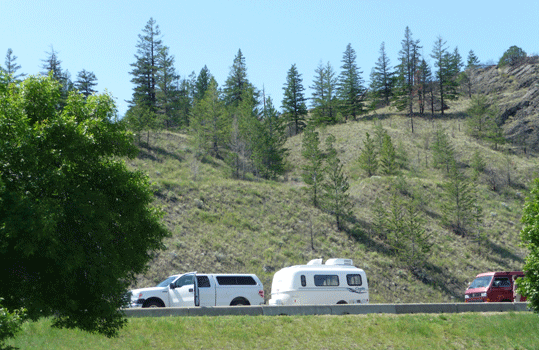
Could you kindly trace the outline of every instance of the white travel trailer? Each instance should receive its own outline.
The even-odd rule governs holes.
[[[275,273],[272,283],[270,305],[340,304],[363,304],[369,302],[368,284],[365,272],[361,269],[354,266],[352,259],[328,259],[324,265],[321,259],[313,259],[306,265],[297,265],[284,268]]]

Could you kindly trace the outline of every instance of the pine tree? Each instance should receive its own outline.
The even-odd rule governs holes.
[[[302,173],[301,175],[304,182],[308,185],[307,190],[311,199],[313,206],[319,207],[319,192],[324,178],[323,169],[323,154],[319,147],[320,143],[319,134],[312,125],[308,125],[305,129],[303,135],[301,155],[305,159],[305,163],[302,167]]]
[[[94,88],[97,84],[97,79],[94,73],[87,71],[84,69],[77,74],[77,78],[74,83],[75,88],[87,98],[92,94],[98,92]]]
[[[287,150],[284,146],[286,139],[286,125],[283,118],[274,107],[271,98],[268,97],[264,104],[264,108],[257,135],[253,149],[253,153],[252,157],[256,168],[261,177],[268,179],[274,179],[283,174],[285,169],[285,162]]]
[[[455,163],[452,163],[447,181],[443,184],[445,200],[442,203],[442,222],[450,228],[453,232],[464,236],[472,224],[476,224],[481,222],[482,208],[478,205],[474,190],[474,188],[467,178],[458,170]]]
[[[394,76],[395,72],[392,71],[390,64],[390,60],[387,55],[385,49],[385,44],[383,41],[379,51],[380,55],[371,74],[371,82],[370,86],[375,99],[382,100],[385,106],[389,106],[391,98],[392,98],[395,81]]]
[[[247,75],[247,68],[245,58],[242,53],[241,49],[239,49],[237,54],[234,59],[228,78],[226,79],[223,91],[223,96],[226,106],[237,107],[244,98],[248,98],[252,100],[253,106],[258,104],[257,100],[259,96],[259,93],[249,81]],[[244,91],[251,91],[252,95],[246,95]]]
[[[441,168],[445,170],[449,174],[452,166],[456,164],[455,157],[455,152],[453,146],[452,146],[448,137],[444,130],[440,129],[435,132],[434,139],[432,145],[433,161],[433,165],[437,168]]]
[[[330,63],[329,62],[324,66],[321,62],[315,71],[316,74],[314,79],[313,84],[310,88],[313,90],[311,107],[313,107],[313,120],[316,125],[331,125],[337,123],[337,100],[336,96],[337,78],[335,77],[335,73]]]
[[[452,54],[447,51],[446,42],[439,36],[435,42],[431,56],[435,61],[435,66],[437,67],[436,76],[438,85],[438,89],[441,107],[441,114],[443,117],[447,99],[448,100],[453,100],[458,97],[457,84],[456,79],[462,67],[462,61],[457,48],[455,50]]]
[[[194,87],[194,99],[195,101],[202,100],[206,91],[208,90],[211,81],[213,77],[210,72],[206,65],[201,69],[201,70],[197,77]]]
[[[190,132],[193,136],[196,155],[200,160],[207,154],[222,159],[223,157],[222,153],[227,144],[228,136],[228,120],[223,103],[219,98],[216,83],[212,82],[209,87],[203,99],[194,106],[190,120]]]
[[[347,177],[344,173],[342,164],[337,156],[337,152],[333,146],[335,139],[334,135],[329,135],[326,140],[326,150],[327,154],[326,159],[326,165],[324,170],[326,182],[325,180],[322,186],[323,190],[323,207],[331,214],[335,217],[337,228],[339,231],[343,229],[344,225],[343,221],[351,215],[352,202],[348,193],[349,185]]]
[[[375,142],[370,137],[369,133],[367,131],[366,136],[363,142],[364,143],[364,147],[360,154],[359,158],[359,162],[360,166],[365,172],[368,177],[375,175],[378,168],[378,162]]]
[[[362,73],[357,66],[356,61],[357,55],[349,42],[343,54],[341,72],[338,79],[337,90],[337,94],[340,101],[342,114],[344,115],[347,120],[350,115],[354,121],[358,115],[364,113],[364,106],[363,97],[365,89],[363,80],[361,76]]]
[[[298,72],[295,64],[294,63],[288,72],[285,85],[283,88],[284,91],[282,105],[284,117],[286,118],[293,131],[290,136],[296,135],[304,129],[306,125],[306,118],[307,114],[306,99],[304,96],[304,88],[302,82],[301,74]]]
[[[167,129],[173,126],[177,126],[180,124],[179,115],[179,100],[180,96],[178,88],[178,84],[180,77],[177,73],[174,65],[175,57],[169,54],[169,48],[164,45],[158,53],[157,60],[158,67],[157,76],[157,85],[156,100],[157,114],[164,122]]]
[[[467,61],[466,69],[472,69],[477,68],[480,64],[480,62],[478,58],[475,54],[473,50],[470,50],[468,54]]]
[[[17,74],[17,72],[21,67],[20,65],[16,63],[16,61],[18,57],[14,55],[12,49],[8,48],[5,59],[5,67],[4,72],[7,74],[8,78],[8,83],[20,81],[20,78],[22,78],[27,75],[26,74],[22,73]],[[0,67],[0,72],[2,69],[2,67]]]
[[[414,40],[410,29],[406,26],[405,33],[405,37],[401,42],[401,49],[399,52],[399,59],[400,63],[397,67],[397,72],[395,100],[395,105],[399,111],[408,108],[408,113],[411,117],[413,114],[413,106],[415,90],[416,75],[417,69],[420,63],[419,50],[422,46],[419,46],[419,40]],[[412,125],[412,133],[413,131],[413,123]]]
[[[57,108],[61,110],[67,103],[67,99],[70,92],[74,90],[74,85],[71,80],[71,76],[68,70],[63,71],[61,67],[61,61],[59,60],[57,52],[56,52],[51,45],[51,51],[47,53],[48,57],[41,62],[43,62],[42,69],[43,69],[42,74],[45,75],[51,75],[53,79],[57,81],[61,85],[60,94],[61,94],[60,103]]]
[[[158,58],[163,46],[162,47],[161,33],[158,26],[153,18],[150,18],[143,30],[138,36],[137,49],[135,56],[136,61],[130,65],[134,69],[129,73],[134,77],[130,80],[134,85],[134,90],[132,100],[130,101],[130,107],[135,106],[143,107],[151,113],[156,113],[158,109],[157,104],[158,76],[160,68]]]
[[[383,174],[388,175],[396,175],[397,169],[396,152],[392,141],[390,136],[386,133],[383,138],[382,148],[380,152],[380,169]]]

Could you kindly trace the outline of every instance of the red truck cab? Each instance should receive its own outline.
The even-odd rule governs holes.
[[[476,276],[476,277],[465,292],[465,302],[504,302],[525,301],[525,299],[516,293],[515,281],[517,278],[524,277],[524,272],[520,271],[507,271],[503,272],[492,272],[482,273]]]

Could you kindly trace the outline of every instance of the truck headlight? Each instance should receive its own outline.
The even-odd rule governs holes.
[[[485,292],[483,293],[481,293],[481,297],[486,297],[487,295],[487,293]]]
[[[465,297],[465,299],[468,299],[469,297],[470,296],[466,294]]]

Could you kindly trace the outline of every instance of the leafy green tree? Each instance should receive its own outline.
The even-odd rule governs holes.
[[[385,106],[389,106],[393,93],[395,83],[394,72],[391,67],[389,58],[387,55],[384,42],[382,43],[379,51],[380,55],[371,73],[371,82],[370,86],[375,99],[383,101]]]
[[[74,87],[87,98],[90,95],[97,92],[94,88],[97,84],[97,79],[94,73],[87,71],[84,69],[77,74],[77,78],[74,83]]]
[[[10,48],[8,48],[5,59],[5,66],[4,70],[8,77],[9,82],[16,82],[20,81],[20,78],[22,78],[27,75],[23,73],[16,74],[19,69],[20,70],[21,66],[20,65],[16,63],[16,61],[18,57],[14,55],[13,54],[13,50]],[[2,69],[2,67],[0,67],[0,72]]]
[[[314,110],[313,113],[313,122],[317,125],[332,125],[338,122],[337,113],[337,105],[338,101],[336,96],[337,80],[335,73],[330,63],[329,62],[324,66],[321,62],[315,71],[316,75],[313,81],[313,85],[310,87],[313,91],[312,95],[311,104]]]
[[[306,117],[308,113],[306,105],[306,99],[304,95],[304,88],[302,82],[301,74],[298,72],[295,64],[294,63],[288,72],[285,85],[283,88],[284,91],[282,105],[284,117],[288,120],[289,125],[293,126],[293,132],[291,136],[296,135],[306,127]]]
[[[259,96],[259,93],[249,81],[247,75],[247,68],[245,58],[242,53],[241,49],[239,49],[237,54],[234,59],[229,75],[225,82],[223,92],[223,96],[226,107],[227,106],[237,107],[244,98],[249,98],[251,103],[256,106],[258,104],[257,100]],[[250,95],[245,94],[246,91],[251,91]]]
[[[451,228],[454,233],[464,236],[472,225],[480,223],[482,215],[482,209],[478,203],[472,184],[457,168],[456,163],[452,163],[446,182],[442,185],[444,190],[444,199],[442,203],[442,220],[443,224]]]
[[[355,51],[349,42],[343,55],[341,68],[342,70],[338,78],[337,85],[337,95],[339,99],[341,110],[346,119],[346,121],[350,115],[354,120],[364,112],[364,97],[365,89],[363,80],[361,76],[362,73],[357,66],[356,62],[357,56]]]
[[[499,66],[502,67],[508,65],[514,65],[523,61],[527,56],[526,52],[522,49],[517,46],[512,45],[507,51],[506,50],[500,59],[498,63]]]
[[[59,83],[48,77],[28,77],[16,88],[0,90],[0,128],[0,295],[5,298],[2,305],[10,310],[26,307],[29,318],[52,317],[54,326],[80,329],[112,336],[127,322],[121,309],[128,302],[126,293],[138,273],[142,273],[156,250],[162,248],[162,239],[169,234],[160,221],[160,212],[151,206],[154,197],[147,177],[142,173],[128,170],[122,157],[134,157],[138,152],[122,123],[116,122],[116,109],[113,98],[108,94],[93,95],[85,99],[81,94],[71,93],[62,112],[56,108],[62,98]]]
[[[343,229],[344,225],[343,220],[351,216],[352,203],[348,192],[349,188],[349,185],[347,177],[344,173],[342,164],[337,156],[337,152],[333,146],[335,139],[334,135],[329,135],[326,140],[326,149],[327,153],[326,160],[326,165],[324,169],[325,176],[325,180],[322,185],[323,193],[322,198],[323,202],[323,206],[329,213],[335,217],[337,228],[339,231]]]
[[[522,242],[527,249],[528,253],[525,259],[525,264],[523,268],[526,273],[525,277],[518,284],[518,289],[521,294],[527,297],[528,306],[537,313],[539,313],[539,179],[535,179],[530,186],[530,195],[527,197],[523,207],[522,221],[524,225],[520,233],[520,237]]]
[[[138,34],[137,50],[134,63],[130,64],[133,69],[128,73],[132,75],[131,81],[134,85],[132,100],[130,101],[130,108],[135,106],[149,110],[150,113],[156,113],[158,109],[157,104],[158,76],[160,68],[158,58],[163,47],[161,37],[161,33],[159,27],[154,19],[150,19],[142,30],[142,34]]]
[[[368,177],[375,175],[379,165],[377,157],[376,146],[374,140],[370,138],[368,131],[366,137],[363,141],[364,147],[361,152],[359,158],[359,162],[360,166],[365,172]]]
[[[301,154],[305,161],[305,163],[302,167],[302,174],[301,174],[303,181],[308,185],[307,189],[314,207],[319,207],[319,193],[324,177],[323,168],[324,156],[319,146],[320,144],[319,134],[312,125],[308,125],[305,129],[303,134]]]

